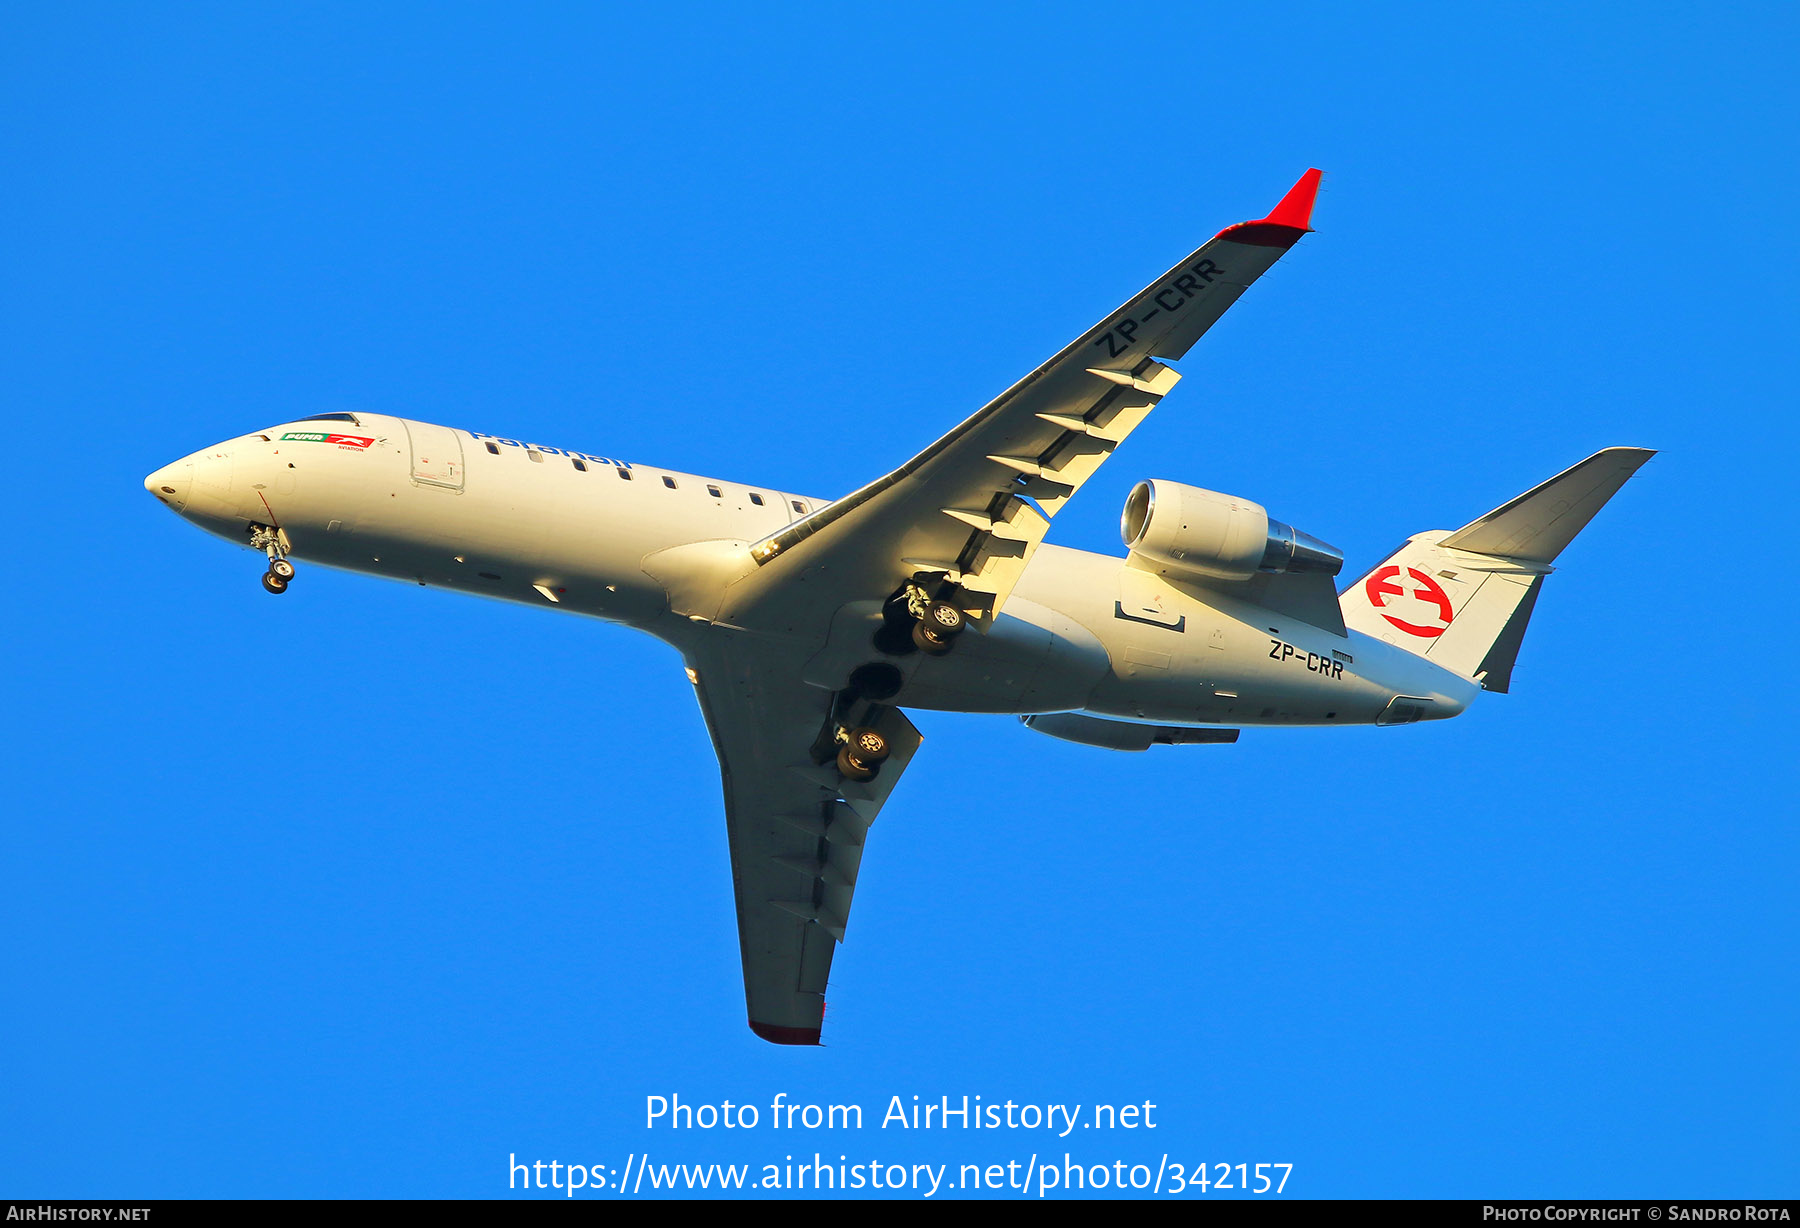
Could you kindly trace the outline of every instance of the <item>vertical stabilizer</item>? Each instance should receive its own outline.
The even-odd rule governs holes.
[[[1346,626],[1397,645],[1481,683],[1487,690],[1504,692],[1545,575],[1560,552],[1654,452],[1639,448],[1610,448],[1600,452],[1454,532],[1435,531],[1419,534],[1339,595]]]

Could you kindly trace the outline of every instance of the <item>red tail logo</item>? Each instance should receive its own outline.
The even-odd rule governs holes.
[[[1407,633],[1424,638],[1439,637],[1452,622],[1454,615],[1452,603],[1442,587],[1427,573],[1412,567],[1404,569],[1411,586],[1400,580],[1401,568],[1390,564],[1379,569],[1369,576],[1364,587],[1368,599],[1389,623]],[[1426,609],[1434,609],[1436,616],[1423,622],[1409,622],[1387,611],[1390,598],[1411,598],[1410,602],[1397,606],[1401,611],[1416,618],[1426,614]]]

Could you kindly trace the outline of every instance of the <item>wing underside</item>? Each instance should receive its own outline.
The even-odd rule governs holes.
[[[688,654],[689,673],[720,759],[749,1023],[759,1037],[782,1044],[819,1044],[826,989],[836,944],[843,940],[869,828],[921,741],[917,732],[899,709],[856,703],[798,681],[799,670],[741,643],[728,643]],[[873,726],[886,737],[891,753],[876,779],[863,784],[844,779],[836,770],[831,729],[859,725]]]

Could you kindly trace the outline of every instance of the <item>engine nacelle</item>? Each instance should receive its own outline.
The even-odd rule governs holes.
[[[1259,573],[1317,573],[1333,577],[1342,569],[1343,556],[1337,549],[1285,523],[1271,519],[1262,505],[1240,498],[1164,480],[1148,480],[1135,486],[1126,500],[1121,522],[1122,539],[1130,551],[1163,570],[1216,579],[1245,580]]]

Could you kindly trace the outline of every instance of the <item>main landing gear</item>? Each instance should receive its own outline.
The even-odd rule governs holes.
[[[832,763],[843,780],[859,784],[874,780],[892,752],[888,739],[877,727],[906,682],[902,669],[888,660],[867,661],[851,671],[844,688],[835,693],[830,711],[812,746],[812,759],[820,767]],[[928,589],[916,579],[895,592],[882,609],[882,623],[873,636],[874,647],[886,656],[902,657],[918,651],[937,657],[949,652],[966,625],[966,614],[955,602],[945,599],[946,585]]]
[[[951,650],[955,638],[965,627],[966,619],[962,610],[946,601],[936,600],[928,602],[924,614],[915,621],[911,629],[911,638],[915,647],[929,655],[945,655]]]
[[[886,737],[874,728],[866,726],[847,731],[836,755],[837,770],[845,779],[855,782],[866,782],[875,778],[881,765],[889,758],[890,750]]]
[[[830,709],[810,751],[813,761],[821,766],[832,765],[844,780],[864,784],[877,776],[892,752],[888,737],[876,727],[889,710],[884,701],[894,698],[904,683],[900,669],[886,662],[869,662],[852,671],[845,687],[834,694]]]
[[[902,656],[918,650],[934,657],[951,652],[955,639],[966,627],[966,617],[962,609],[950,601],[930,596],[917,583],[909,583],[884,609],[884,624],[875,637],[875,647],[883,653],[894,656]]]
[[[263,587],[270,593],[278,595],[285,592],[289,583],[296,574],[296,568],[285,556],[285,540],[279,529],[254,523],[250,527],[250,546],[265,551],[269,560],[268,568],[262,578]]]

